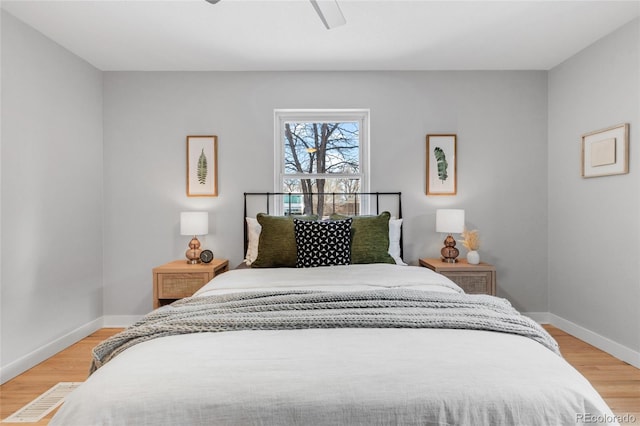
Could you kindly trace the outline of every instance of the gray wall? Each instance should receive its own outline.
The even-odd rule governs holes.
[[[3,369],[34,351],[102,316],[102,73],[3,11],[1,20],[2,32],[2,83],[1,210],[1,357]]]
[[[640,350],[640,217],[640,152],[638,148],[640,121],[640,25],[637,19],[549,71],[549,166],[549,288],[550,312],[636,351]],[[626,122],[631,124],[630,174],[586,179],[580,177],[581,134]]]
[[[481,230],[481,258],[497,265],[499,295],[508,298],[518,309],[528,312],[550,312],[637,351],[640,347],[639,280],[640,271],[639,184],[632,173],[639,167],[632,141],[630,175],[583,180],[579,176],[580,134],[621,122],[631,122],[632,137],[639,124],[638,19],[550,71],[506,72],[203,72],[199,73],[109,72],[103,73],[2,12],[1,281],[2,367],[99,317],[128,319],[151,310],[151,268],[182,256],[188,240],[179,235],[178,212],[189,209],[211,211],[210,235],[202,239],[205,246],[237,265],[242,259],[242,192],[273,189],[273,109],[278,108],[371,108],[371,189],[403,191],[405,226],[405,259],[415,265],[419,257],[437,255],[443,238],[434,232],[436,207],[466,208],[468,226]],[[185,194],[185,136],[211,133],[219,135],[219,198],[188,198]],[[458,136],[458,195],[454,197],[425,197],[425,134],[454,131]]]
[[[171,260],[182,258],[189,239],[179,236],[179,211],[190,209],[211,211],[210,233],[202,243],[220,257],[229,258],[234,266],[242,260],[242,192],[273,190],[273,109],[278,108],[371,108],[371,190],[402,190],[405,222],[405,260],[416,265],[418,257],[437,256],[443,238],[435,233],[435,208],[445,207],[465,208],[469,227],[480,229],[482,258],[497,266],[499,295],[509,298],[519,310],[547,312],[547,187],[547,73],[543,71],[524,72],[198,72],[106,72],[104,78],[104,180],[105,184],[104,281],[104,310],[107,317],[145,314],[152,308],[151,268]],[[219,196],[215,198],[188,198],[185,194],[185,136],[215,133],[219,138]],[[451,131],[458,134],[458,195],[454,197],[426,197],[425,192],[425,134]]]

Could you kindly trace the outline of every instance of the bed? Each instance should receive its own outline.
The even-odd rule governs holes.
[[[591,384],[562,358],[554,340],[534,321],[517,313],[506,300],[486,295],[468,295],[447,278],[428,269],[400,264],[395,259],[387,262],[337,264],[319,267],[254,267],[232,270],[216,277],[193,296],[155,310],[133,326],[95,347],[91,377],[69,396],[50,425],[354,425],[581,425],[583,419],[609,421],[616,419]],[[315,229],[321,221],[286,218],[330,240],[326,229]],[[330,225],[338,235],[353,218],[335,218]],[[353,249],[356,233],[348,234]],[[391,250],[389,238],[384,251]]]

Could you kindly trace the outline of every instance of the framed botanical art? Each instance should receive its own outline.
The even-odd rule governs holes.
[[[456,134],[435,134],[426,136],[427,152],[427,174],[426,191],[427,195],[455,195],[457,192],[457,171],[456,148]]]
[[[627,123],[588,133],[582,136],[582,153],[581,158],[582,162],[581,173],[583,178],[623,174],[628,173],[628,168],[629,160],[628,156],[629,146],[629,124]]]
[[[217,196],[217,136],[187,136],[187,196],[194,197],[198,197]]]

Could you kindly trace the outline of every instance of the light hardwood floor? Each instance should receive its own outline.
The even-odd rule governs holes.
[[[631,424],[640,425],[640,370],[633,367],[575,338],[552,326],[544,326],[558,342],[565,359],[584,375],[598,391],[616,414],[622,418],[635,419]],[[57,383],[62,381],[66,382],[83,381],[87,376],[91,349],[101,341],[121,330],[119,329],[102,329],[10,381],[0,387],[0,419],[4,419],[31,401]],[[47,425],[53,413],[35,425]]]
[[[640,425],[640,370],[550,325],[545,325],[546,330],[557,340],[563,355],[568,362],[590,381],[593,386],[600,394],[615,414],[621,417],[620,424],[629,424]]]

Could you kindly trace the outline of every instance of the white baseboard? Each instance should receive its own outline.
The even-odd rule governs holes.
[[[523,312],[522,314],[532,319],[538,323],[541,324],[546,324],[550,323],[549,318],[549,313],[547,312]]]
[[[128,327],[132,325],[139,320],[143,318],[143,315],[107,315],[102,317],[103,323],[103,327],[108,328],[121,328]]]
[[[107,315],[90,322],[12,362],[0,368],[0,384],[4,383],[68,347],[101,328],[122,328],[130,326],[143,317],[142,315]],[[574,323],[549,312],[527,312],[523,314],[542,324],[548,323],[610,354],[615,357],[640,369],[640,353]]]
[[[637,368],[640,368],[640,352],[634,350],[611,340],[583,327],[554,314],[548,312],[549,323],[554,326],[602,350],[619,359],[632,365]]]
[[[42,362],[59,352],[84,338],[103,327],[103,319],[101,317],[86,324],[46,344],[24,356],[4,366],[0,367],[0,384],[4,383]]]

